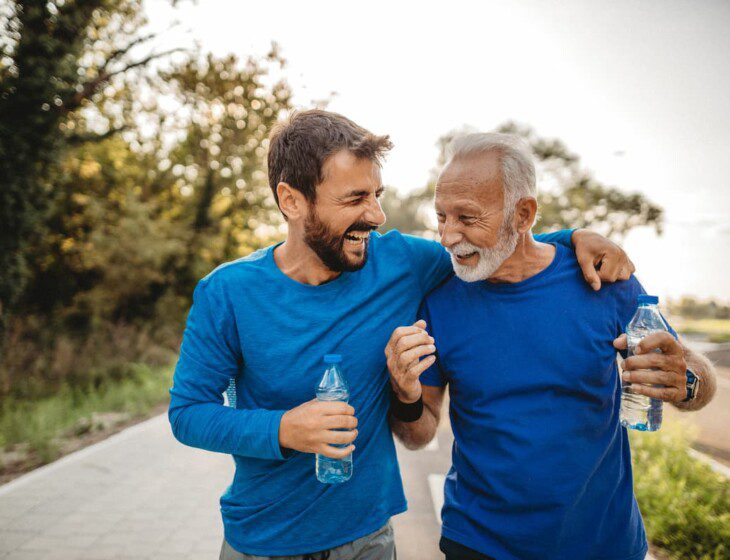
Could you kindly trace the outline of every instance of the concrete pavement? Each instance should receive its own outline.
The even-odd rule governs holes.
[[[217,499],[231,480],[233,464],[231,457],[188,448],[173,439],[165,414],[134,426],[104,441],[63,458],[0,487],[0,560],[200,560],[217,558],[223,535]],[[443,477],[449,468],[452,437],[448,422],[443,422],[435,442],[425,450],[413,452],[397,446],[409,508],[409,512],[394,519],[399,560],[440,560],[444,557],[438,550],[440,505],[442,501]]]
[[[0,560],[198,560],[218,558],[222,535],[218,499],[232,478],[233,464],[231,457],[188,448],[173,439],[166,417],[162,414],[0,487]],[[399,448],[411,512],[394,520],[400,560],[438,560],[443,558],[438,549],[439,525],[435,515],[427,474],[447,471],[449,458],[450,434],[443,431],[439,437],[446,438],[445,448],[432,445],[429,451],[411,452]]]
[[[127,559],[186,560],[216,558],[220,547],[221,531],[218,498],[230,481],[233,465],[231,457],[188,448],[174,441],[164,414],[134,426],[100,443],[80,451],[0,487],[0,560],[106,560]]]

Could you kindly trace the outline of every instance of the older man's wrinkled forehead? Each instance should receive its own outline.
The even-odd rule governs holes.
[[[503,193],[500,155],[495,152],[464,156],[451,160],[438,177],[436,188],[436,198],[468,198],[480,202],[501,201]]]

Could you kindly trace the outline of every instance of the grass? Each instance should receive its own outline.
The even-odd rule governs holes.
[[[687,452],[690,435],[687,428],[677,424],[669,424],[656,433],[631,433],[635,493],[643,516],[649,540],[663,551],[667,558],[679,560],[728,560],[730,556],[730,481],[721,475],[712,471],[708,466],[691,457]]]
[[[730,341],[730,319],[689,319],[678,317],[673,317],[670,322],[680,333],[689,334],[705,334],[710,342],[726,342]]]
[[[130,368],[131,375],[122,380],[106,383],[97,388],[84,390],[64,388],[54,396],[35,401],[4,399],[0,406],[0,451],[7,453],[20,447],[25,455],[35,455],[40,463],[46,463],[58,457],[64,440],[106,427],[102,419],[104,413],[118,413],[117,418],[128,419],[144,415],[157,405],[166,401],[171,383],[171,368],[153,368],[140,364],[133,364]]]

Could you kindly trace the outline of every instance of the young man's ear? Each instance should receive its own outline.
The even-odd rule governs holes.
[[[276,190],[280,209],[288,220],[297,219],[305,215],[306,211],[306,200],[302,194],[287,183],[279,182]]]
[[[514,227],[517,232],[521,234],[530,231],[535,222],[537,211],[537,201],[533,198],[522,198],[517,203],[515,209]]]

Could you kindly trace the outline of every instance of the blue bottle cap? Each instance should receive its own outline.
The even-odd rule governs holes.
[[[659,300],[658,296],[650,295],[646,294],[642,294],[638,296],[638,305],[654,304],[658,304]]]
[[[340,363],[342,360],[342,356],[339,354],[328,354],[324,356],[324,362],[328,364],[333,364]]]

